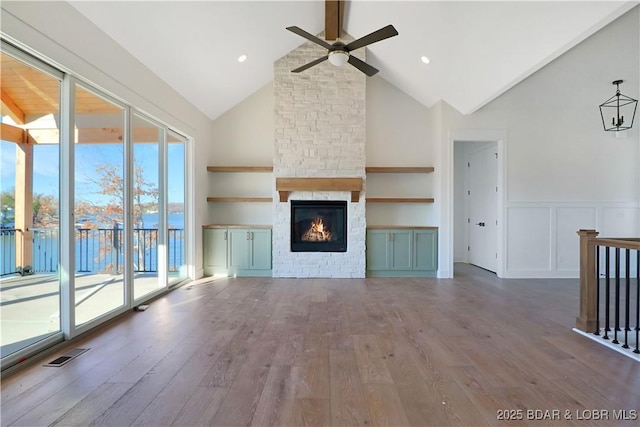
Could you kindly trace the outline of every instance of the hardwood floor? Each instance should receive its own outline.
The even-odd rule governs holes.
[[[236,426],[335,425],[440,426],[527,425],[636,426],[639,420],[614,420],[624,410],[627,418],[640,417],[640,364],[572,332],[578,308],[578,280],[502,280],[478,268],[458,265],[454,280],[422,279],[219,279],[180,288],[151,303],[147,311],[127,314],[85,338],[69,344],[68,349],[89,346],[90,350],[60,369],[35,364],[2,379],[1,425],[31,426],[54,425]],[[500,420],[500,415],[510,416],[516,420]]]

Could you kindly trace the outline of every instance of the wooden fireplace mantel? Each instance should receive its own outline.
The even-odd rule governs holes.
[[[351,202],[358,202],[363,186],[363,178],[276,178],[276,189],[279,193],[279,198],[280,202],[287,202],[289,193],[293,191],[347,191],[351,192]]]

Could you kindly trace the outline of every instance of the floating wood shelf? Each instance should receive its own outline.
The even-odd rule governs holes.
[[[206,171],[213,172],[273,172],[273,166],[208,166]]]
[[[368,173],[430,173],[434,172],[434,167],[366,167],[365,170]]]
[[[363,187],[363,178],[276,178],[276,189],[279,193],[280,202],[287,202],[289,193],[293,191],[347,191],[351,192],[351,202],[358,202],[360,193]]]
[[[207,197],[207,202],[252,202],[271,202],[274,200],[270,197]]]
[[[367,198],[365,202],[378,203],[434,203],[434,198]]]

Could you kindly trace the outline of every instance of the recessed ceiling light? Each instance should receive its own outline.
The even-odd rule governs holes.
[[[239,57],[238,58],[238,62],[242,63],[242,62],[246,61],[247,57],[247,55],[244,55],[244,54]]]
[[[422,56],[421,59],[422,62],[426,64],[429,64],[430,62],[429,58],[425,56]]]

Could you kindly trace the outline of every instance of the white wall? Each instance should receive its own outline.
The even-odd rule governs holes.
[[[472,115],[463,116],[444,104],[443,125],[446,133],[477,130],[500,129],[505,132],[507,153],[506,224],[502,224],[507,234],[506,243],[505,277],[578,277],[578,240],[575,232],[581,228],[595,228],[607,236],[639,236],[640,163],[638,114],[634,128],[621,138],[603,130],[598,105],[614,94],[613,79],[623,79],[622,92],[638,99],[640,74],[639,41],[640,8],[636,8],[603,29]],[[443,152],[454,141],[444,137]],[[443,221],[442,227],[449,231],[449,224]]]
[[[366,160],[367,166],[434,166],[436,162],[435,152],[437,139],[434,135],[438,117],[436,109],[429,109],[380,77],[367,78],[367,131]],[[437,169],[433,174],[368,174],[366,179],[367,197],[435,197]],[[434,204],[387,204],[371,203],[367,204],[367,225],[401,225],[430,226],[437,225],[438,199]]]
[[[258,165],[271,166],[273,161],[273,144],[274,124],[273,111],[274,105],[273,82],[269,83],[213,121],[214,138],[206,144],[210,150],[208,153],[209,165]]]
[[[12,40],[45,58],[65,71],[69,71],[101,89],[195,139],[195,160],[193,165],[195,205],[195,273],[199,277],[202,273],[202,234],[200,230],[206,215],[206,206],[204,196],[206,189],[206,159],[204,142],[212,140],[211,121],[110,38],[97,28],[75,9],[65,2],[22,2],[2,1],[2,35],[8,39]]]
[[[274,106],[273,83],[271,82],[213,121],[213,137],[205,143],[207,164],[219,166],[271,166],[273,162],[273,110]],[[272,197],[273,173],[209,173],[206,179],[207,185],[206,196],[217,197]],[[220,224],[272,225],[272,206],[268,203],[208,203],[207,223]]]

